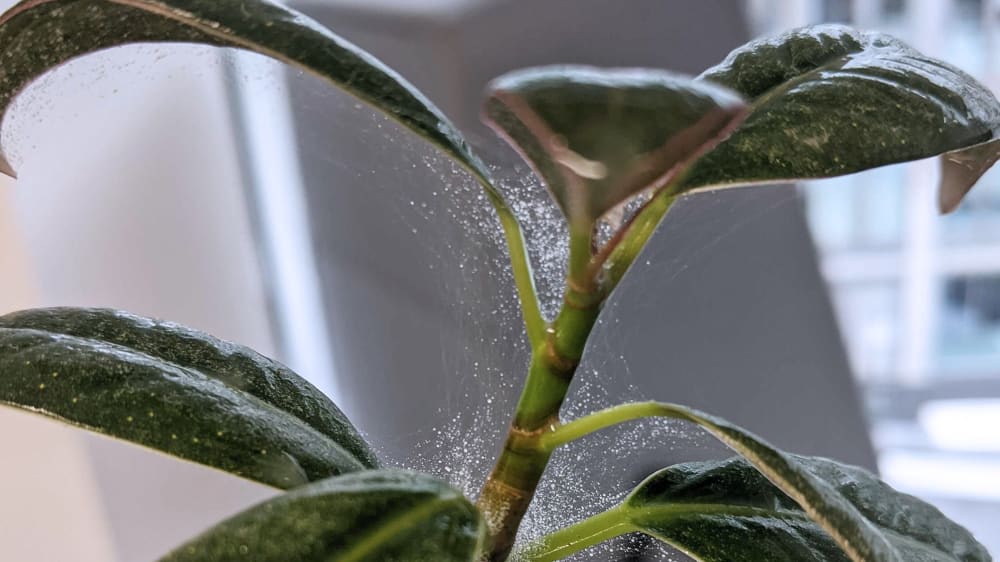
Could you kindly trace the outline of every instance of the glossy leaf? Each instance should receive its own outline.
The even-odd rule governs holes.
[[[703,562],[752,562],[762,560],[777,562],[848,562],[849,558],[837,544],[798,504],[769,481],[744,458],[723,461],[682,464],[664,469],[646,479],[624,502],[623,513],[634,529],[656,537]],[[911,496],[897,492],[867,471],[825,459],[787,455],[794,463],[850,502],[869,524],[886,538],[887,543],[895,550],[894,559],[909,562],[981,562],[991,560],[984,548],[964,529],[949,521],[935,508]]]
[[[489,173],[448,119],[422,94],[395,72],[367,53],[297,11],[266,0],[23,0],[0,16],[0,120],[5,115],[13,99],[31,82],[49,70],[79,56],[119,45],[154,42],[184,42],[245,49],[288,63],[329,81],[385,113],[438,146],[465,166],[489,186]],[[11,165],[0,152],[0,171],[13,176]]]
[[[483,115],[487,123],[510,142],[537,171],[572,224],[588,225],[635,193],[664,185],[679,165],[713,145],[742,117],[745,106],[741,98],[728,90],[664,71],[641,69],[602,69],[580,66],[551,66],[518,71],[500,77],[491,83]]]
[[[698,162],[677,192],[703,187],[722,187],[753,183],[839,176],[875,167],[964,150],[996,138],[1000,122],[1000,103],[987,88],[956,67],[923,55],[897,39],[880,33],[856,31],[840,25],[817,25],[754,41],[730,54],[722,63],[704,72],[699,79],[729,87],[752,101],[749,117],[730,137]],[[950,210],[996,159],[997,146],[946,155],[946,167],[957,162],[967,172],[943,174],[941,209]]]
[[[287,488],[339,474],[378,466],[373,453],[340,410],[312,386],[285,367],[246,348],[177,325],[108,310],[82,309],[41,309],[0,316],[0,403],[24,409],[280,488]]]
[[[989,562],[991,558],[984,548],[962,527],[950,521],[934,508],[914,498],[896,492],[862,469],[840,465],[834,462],[789,454],[775,448],[759,437],[727,421],[681,405],[653,402],[640,402],[613,407],[567,423],[543,438],[543,447],[550,450],[593,432],[625,422],[655,416],[685,420],[699,425],[739,454],[768,480],[790,498],[855,562]],[[774,522],[772,526],[785,526],[795,537],[794,543],[806,553],[806,546],[822,553],[826,547],[798,519]],[[767,489],[762,489],[758,500],[763,504],[780,499]],[[543,551],[554,551],[565,547],[557,539],[541,546]],[[790,504],[777,502],[775,509],[787,509]],[[600,529],[588,529],[590,535],[600,535]],[[721,488],[718,492],[723,499],[728,492]],[[754,488],[748,484],[746,495]],[[704,560],[716,560],[710,556]]]
[[[943,516],[935,509],[908,496],[892,493],[873,477],[865,475],[864,470],[844,467],[844,475],[838,475],[827,466],[814,463],[807,458],[789,454],[779,450],[754,434],[727,421],[683,406],[661,405],[671,416],[699,424],[746,459],[769,480],[790,497],[809,514],[810,518],[822,527],[854,562],[922,562],[960,560],[964,562],[987,562],[991,559],[982,546],[966,531]],[[913,509],[912,518],[902,517],[901,512]],[[927,551],[924,558],[915,557],[919,550]],[[901,551],[901,542],[913,547]]]
[[[333,478],[302,487],[252,508],[218,525],[165,557],[162,562],[212,562],[232,560],[251,560],[255,562],[383,562],[400,561],[474,562],[484,537],[484,525],[477,511],[456,489],[424,475],[391,471],[368,471]]]

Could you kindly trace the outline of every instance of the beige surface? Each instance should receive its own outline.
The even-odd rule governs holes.
[[[32,279],[23,243],[16,227],[10,202],[14,181],[0,174],[0,272],[4,272],[0,277],[0,312],[32,305],[37,299],[37,292]]]
[[[3,560],[49,562],[68,560],[101,562],[112,558],[112,547],[109,529],[101,505],[97,484],[82,440],[78,432],[35,416],[0,407],[0,439],[4,452],[4,462],[0,464],[0,537]],[[13,182],[3,178],[0,182],[0,273],[0,312],[28,307],[36,303],[38,297],[24,250],[17,232],[9,202]]]
[[[264,290],[252,240],[218,63],[207,50],[149,52],[125,49],[70,65],[29,95],[20,115],[15,115],[17,147],[23,158],[17,183],[0,185],[0,312],[32,306],[108,306],[175,320],[273,354]],[[154,559],[208,525],[272,493],[260,486],[120,443],[61,428],[56,424],[0,411],[0,441],[5,448],[0,476],[0,559],[19,561],[142,561]]]
[[[113,547],[108,522],[103,512],[99,490],[80,434],[59,424],[7,408],[0,408],[0,437],[4,450],[4,462],[0,470],[0,497],[3,501],[0,511],[0,542],[3,561],[60,562],[70,560],[81,562],[101,562],[113,559]]]

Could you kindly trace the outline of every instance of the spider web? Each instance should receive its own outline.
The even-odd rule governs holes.
[[[327,111],[345,119],[379,167],[355,170],[356,161],[323,151],[325,132],[300,128],[305,161],[367,178],[366,186],[385,214],[379,220],[399,221],[424,253],[429,282],[450,320],[465,337],[463,346],[445,342],[435,351],[448,375],[448,388],[443,392],[432,421],[396,435],[372,438],[387,445],[384,455],[400,465],[441,476],[475,498],[498,452],[527,367],[528,351],[501,228],[479,185],[455,164],[388,119],[306,78],[299,84],[305,91],[294,100],[305,115]],[[635,483],[654,469],[634,466],[631,460],[651,451],[668,456],[696,451],[704,457],[718,456],[720,449],[698,431],[677,422],[650,420],[594,435],[555,453],[522,528],[521,541],[534,539],[619,503]],[[500,187],[524,227],[543,312],[553,318],[561,301],[567,251],[567,231],[557,207],[527,167],[490,138],[472,137],[486,161],[502,163],[491,167]],[[563,413],[570,419],[622,402],[644,399],[625,356],[616,349],[629,330],[627,318],[620,317],[613,299],[598,323]],[[678,559],[675,553],[639,537],[630,537],[581,553],[573,559],[605,559],[642,550],[665,559]],[[734,220],[730,229],[688,250],[681,260],[711,259],[711,248],[719,239],[739,233],[740,224],[761,218],[752,216]],[[663,297],[652,282],[631,281],[628,287],[653,306]],[[662,256],[646,252],[635,276]],[[685,263],[678,263],[675,275],[684,271]]]
[[[313,78],[290,73],[302,169],[323,172],[303,178],[310,192],[349,193],[363,215],[354,238],[314,241],[320,268],[326,296],[338,292],[408,303],[409,325],[420,325],[420,314],[435,318],[428,331],[440,329],[444,335],[421,350],[421,365],[435,365],[436,372],[404,372],[387,375],[365,370],[366,358],[335,336],[360,337],[351,330],[359,324],[381,327],[366,339],[381,339],[384,350],[393,348],[395,318],[368,323],[360,305],[343,314],[334,306],[327,309],[334,337],[330,344],[338,372],[363,380],[394,380],[400,384],[352,385],[344,407],[379,448],[386,463],[435,474],[474,497],[493,464],[523,381],[529,355],[500,224],[478,185],[454,163],[391,120]],[[629,461],[645,452],[701,451],[708,457],[719,452],[700,432],[671,421],[645,421],[590,436],[555,453],[522,528],[521,540],[533,539],[618,503],[637,480],[658,467],[636,467]],[[20,98],[3,139],[15,162],[27,159],[36,147],[56,141],[39,133],[39,122],[72,123],[76,116],[58,101],[65,91],[86,94],[88,111],[112,112],[122,96],[140,96],[144,84],[164,76],[158,69],[181,51],[185,65],[168,65],[171,73],[224,74],[216,56],[209,49],[140,46],[117,50],[110,58],[72,65],[41,80]],[[487,160],[498,163],[493,169],[505,196],[523,223],[544,313],[552,318],[561,300],[567,245],[565,224],[549,196],[527,168],[491,138],[475,138]],[[619,345],[631,329],[613,297],[598,323],[564,410],[565,418],[574,418],[614,404],[646,398]],[[704,243],[666,257],[651,248],[640,257],[622,288],[653,307],[665,297],[647,277],[651,265],[669,258],[672,275],[680,275],[695,261],[712,258],[712,247],[725,237],[738,235],[741,226],[762,216],[735,217],[727,230],[704,237]],[[573,559],[602,559],[651,548],[662,557],[677,559],[670,551],[633,537],[582,553]],[[338,274],[359,264],[377,280],[361,291],[349,288]],[[230,88],[278,88],[268,75],[230,76]],[[437,385],[434,403],[411,404],[409,394],[427,383]],[[311,215],[312,233],[322,232],[323,216]],[[700,194],[704,204],[719,204],[722,194]],[[393,232],[379,243],[368,238],[385,229]],[[395,411],[421,411],[396,419]],[[318,176],[329,185],[315,185]]]

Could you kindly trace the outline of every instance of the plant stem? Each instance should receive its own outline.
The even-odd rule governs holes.
[[[528,338],[532,347],[536,346],[544,340],[545,336],[546,323],[541,313],[531,265],[520,224],[516,217],[503,199],[490,186],[487,190],[487,195],[498,215],[503,229],[509,253],[513,274]]]
[[[675,410],[671,405],[652,401],[622,404],[599,411],[566,423],[539,438],[539,446],[550,454],[554,449],[590,434],[615,425],[647,417],[666,417],[686,419],[690,419],[686,412]]]
[[[519,551],[519,557],[531,562],[549,562],[565,558],[577,552],[619,536],[636,530],[627,516],[624,505],[619,505],[611,509],[549,534]]]
[[[478,505],[485,515],[490,531],[492,544],[488,559],[493,562],[505,561],[514,543],[518,529],[549,460],[550,452],[539,445],[542,436],[560,426],[558,414],[583,353],[587,339],[597,319],[605,295],[595,283],[584,283],[572,273],[584,271],[591,252],[590,239],[592,229],[571,231],[570,274],[561,311],[545,332],[545,338],[533,348],[527,379],[503,449],[479,496]]]
[[[558,423],[558,413],[581,358],[586,342],[599,313],[601,302],[591,294],[580,293],[571,288],[567,288],[562,309],[550,328],[542,345],[534,350],[525,387],[515,413],[513,427],[526,432],[536,432],[541,429],[552,431]]]
[[[637,255],[672,202],[673,197],[657,196],[647,204],[610,258],[618,258],[612,265],[613,282],[609,286],[599,282],[601,271],[592,269],[594,224],[570,224],[568,272],[563,304],[557,317],[539,336],[537,324],[542,322],[531,274],[518,224],[502,201],[494,202],[505,229],[532,348],[532,355],[527,378],[504,447],[476,503],[485,516],[490,531],[491,545],[487,558],[490,562],[504,562],[513,546],[521,522],[534,496],[535,491],[549,461],[552,449],[542,443],[560,427],[559,412],[583,354],[588,339],[610,287],[614,286]]]

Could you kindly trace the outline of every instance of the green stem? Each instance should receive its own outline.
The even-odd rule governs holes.
[[[511,262],[512,270],[519,299],[529,342],[534,347],[544,340],[546,324],[541,312],[530,261],[520,224],[512,212],[501,199],[490,197],[497,212],[505,235]]]
[[[580,277],[591,257],[591,229],[578,229],[570,234],[570,272],[563,304],[557,317],[545,331],[545,337],[533,349],[528,375],[506,442],[494,468],[484,486],[477,503],[486,516],[492,542],[489,560],[499,562],[505,561],[512,547],[521,521],[533,498],[535,490],[549,461],[549,452],[538,446],[541,436],[556,429],[559,424],[558,414],[584,351],[587,339],[596,321],[605,295],[596,284]]]
[[[556,319],[547,331],[547,337],[541,345],[535,348],[524,389],[515,413],[514,427],[526,432],[534,432],[554,422],[583,353],[587,339],[600,311],[600,298],[591,294],[581,293],[567,286],[563,305]]]
[[[548,562],[563,559],[575,553],[619,536],[636,530],[629,518],[623,505],[619,506],[547,535],[526,547],[518,553],[520,558],[532,562]]]
[[[521,226],[517,218],[502,196],[493,185],[493,181],[484,171],[474,167],[467,168],[475,177],[484,190],[501,223],[510,257],[512,271],[526,329],[530,344],[534,347],[544,340],[546,323],[541,312],[531,265]]]
[[[625,228],[619,240],[610,242],[611,251],[609,255],[599,259],[594,263],[593,268],[606,268],[607,284],[610,290],[616,287],[628,269],[638,256],[660,223],[663,217],[672,205],[676,198],[668,189],[659,192],[645,205]]]
[[[662,417],[687,421],[698,425],[732,449],[746,458],[766,474],[770,474],[773,470],[757,458],[758,454],[754,449],[766,446],[759,441],[759,438],[727,421],[685,406],[662,402],[649,401],[624,404],[608,408],[560,425],[551,431],[539,436],[536,445],[548,455],[557,448],[595,432],[623,423],[649,417]]]

